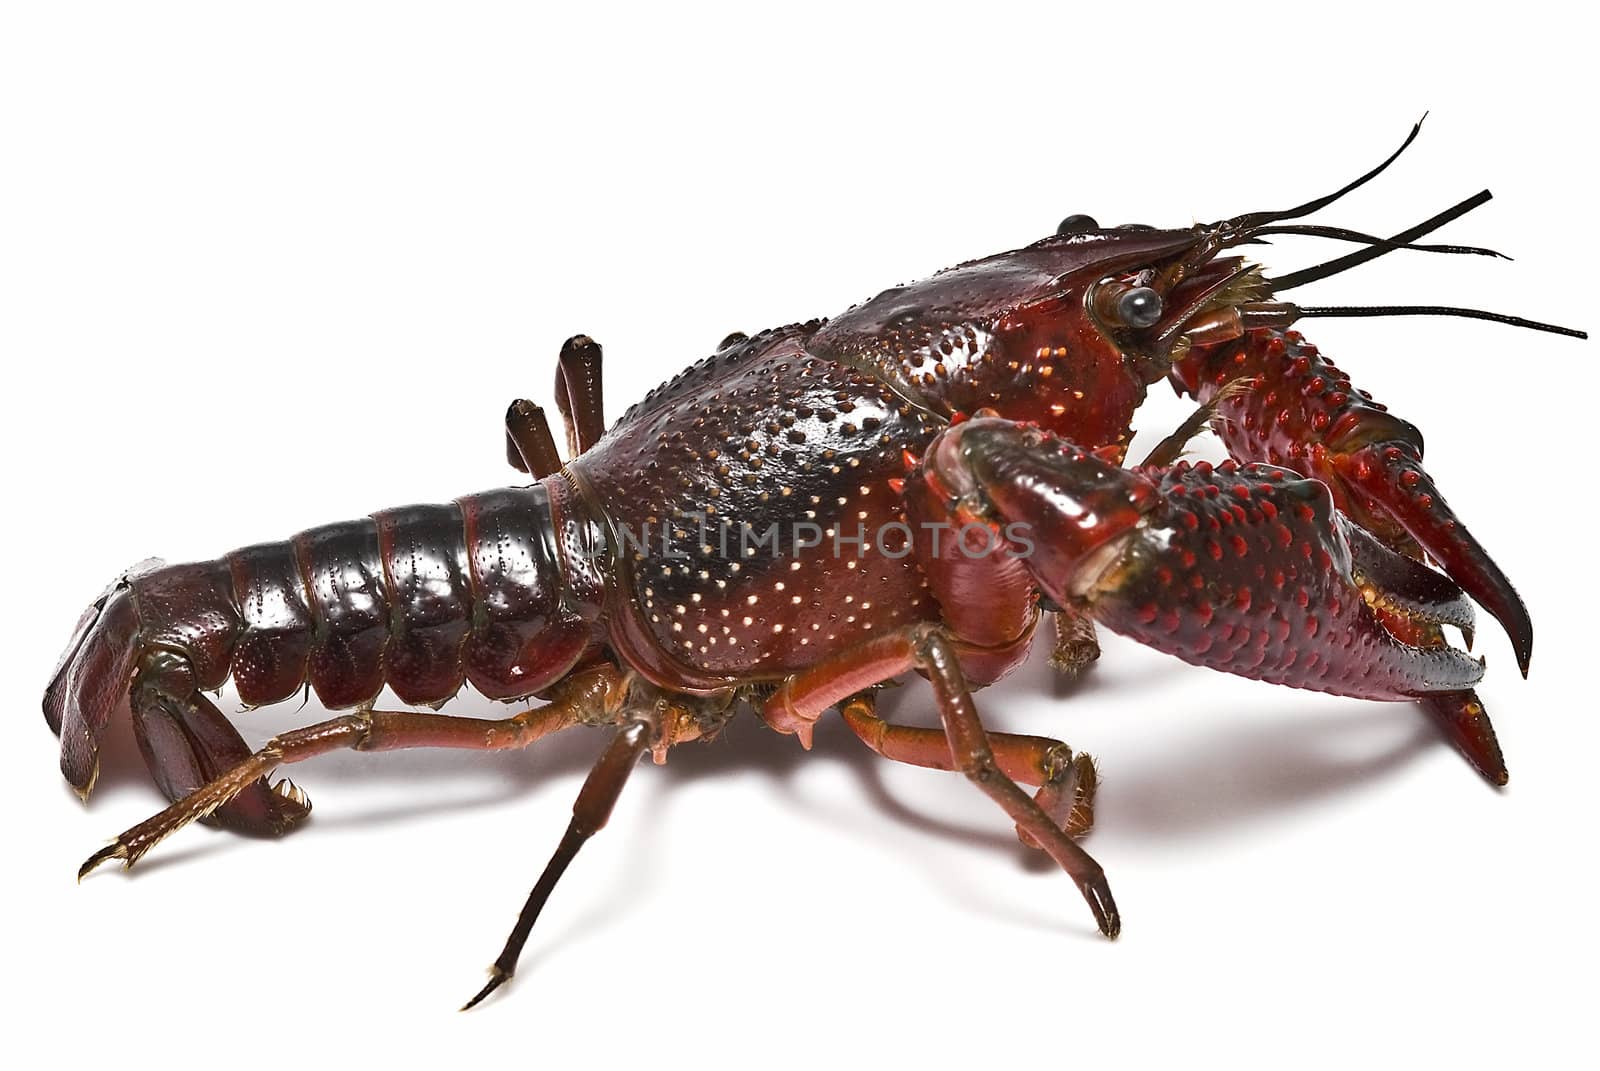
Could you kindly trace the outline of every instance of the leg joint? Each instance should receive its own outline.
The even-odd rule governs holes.
[[[334,746],[342,746],[357,750],[364,750],[369,744],[374,725],[374,719],[371,711],[360,711],[338,717],[317,725],[295,730],[273,737],[262,750],[263,754],[282,755],[285,751]]]
[[[1072,748],[1064,743],[1057,742],[1046,751],[1041,760],[1041,770],[1045,777],[1045,784],[1055,785],[1064,782],[1072,770],[1075,756]]]
[[[192,696],[196,688],[193,664],[184,654],[167,648],[151,647],[142,654],[138,661],[131,690],[144,699],[164,699],[182,703]]]
[[[937,658],[941,650],[945,649],[945,632],[939,625],[923,622],[907,628],[906,636],[919,666],[925,667]]]
[[[964,776],[972,782],[982,785],[997,781],[1003,776],[992,754],[985,753],[973,755],[963,756],[960,761],[960,769]]]

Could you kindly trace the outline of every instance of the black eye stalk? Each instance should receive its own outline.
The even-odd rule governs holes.
[[[1057,236],[1068,236],[1083,233],[1088,231],[1105,229],[1134,232],[1156,230],[1152,226],[1144,224],[1123,224],[1104,229],[1093,217],[1086,214],[1073,214],[1062,220],[1055,232]]]
[[[1099,223],[1092,217],[1085,214],[1075,214],[1067,217],[1061,221],[1056,230],[1056,236],[1068,236],[1099,229]]]
[[[1163,313],[1163,303],[1160,295],[1151,287],[1136,287],[1126,291],[1117,299],[1115,307],[1116,319],[1129,328],[1142,329],[1151,327],[1158,323]]]
[[[1164,303],[1160,293],[1148,286],[1138,286],[1115,279],[1101,281],[1091,295],[1092,307],[1101,321],[1111,328],[1140,331],[1150,328],[1159,323],[1164,313]]]

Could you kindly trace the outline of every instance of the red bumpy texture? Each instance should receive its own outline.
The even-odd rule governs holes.
[[[1257,330],[1217,347],[1198,347],[1173,367],[1174,382],[1203,402],[1211,401],[1226,384],[1242,379],[1253,386],[1220,401],[1216,430],[1234,457],[1283,466],[1327,484],[1339,509],[1393,549],[1420,559],[1426,553],[1505,626],[1523,675],[1527,673],[1532,647],[1532,624],[1524,604],[1504,574],[1450,508],[1422,466],[1423,436],[1413,425],[1390,414],[1295,331]]]

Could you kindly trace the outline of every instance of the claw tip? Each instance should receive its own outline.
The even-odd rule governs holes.
[[[79,883],[102,863],[108,859],[117,855],[120,850],[119,842],[113,842],[91,855],[80,867],[77,874],[77,879]],[[131,861],[125,864],[125,868],[131,865]]]
[[[1081,888],[1095,917],[1100,931],[1106,938],[1114,940],[1120,935],[1121,929],[1120,913],[1108,889],[1102,883],[1099,887],[1092,886]]]
[[[470,1010],[481,1002],[511,976],[496,966],[490,968],[490,979],[479,992],[461,1007],[459,1011],[464,1012]]]

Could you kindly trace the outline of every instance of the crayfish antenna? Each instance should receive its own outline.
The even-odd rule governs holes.
[[[1464,215],[1492,199],[1492,193],[1485,189],[1431,218],[1391,236],[1385,245],[1372,245],[1326,262],[1269,280],[1273,292],[1278,293],[1343,272],[1401,247]]]
[[[1242,229],[1250,229],[1283,220],[1300,218],[1311,214],[1332,203],[1377,177],[1396,161],[1417,138],[1427,117],[1426,112],[1416,122],[1402,144],[1381,163],[1334,192],[1311,200],[1289,209],[1272,212],[1248,213],[1231,221]]]
[[[1307,318],[1328,317],[1356,318],[1398,316],[1444,316],[1483,320],[1585,340],[1589,337],[1586,331],[1491,311],[1449,306],[1302,306],[1298,307],[1298,316]]]

